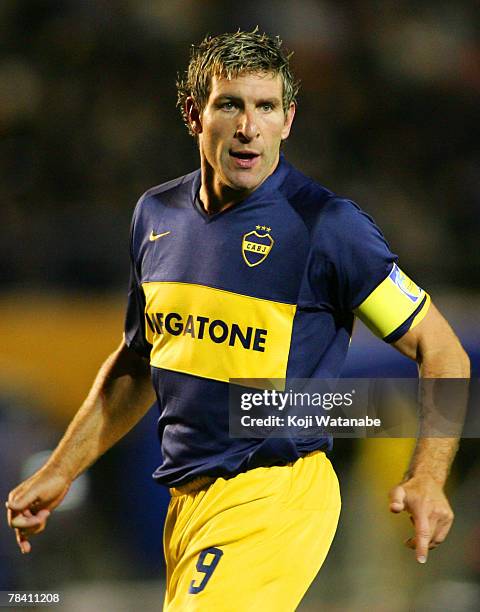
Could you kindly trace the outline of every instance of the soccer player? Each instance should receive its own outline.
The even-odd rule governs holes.
[[[381,338],[418,363],[421,377],[468,377],[470,363],[457,338],[424,291],[406,277],[373,220],[352,203],[301,174],[280,153],[282,141],[288,138],[295,115],[297,90],[281,40],[257,32],[238,32],[205,39],[193,52],[186,74],[178,82],[179,104],[187,128],[198,144],[201,169],[145,192],[134,211],[131,235],[131,279],[124,337],[118,349],[104,362],[89,394],[45,466],[10,493],[7,505],[8,519],[23,554],[31,551],[30,537],[44,529],[50,512],[62,501],[73,480],[134,426],[156,399],[160,412],[159,431],[163,460],[153,477],[172,491],[164,538],[167,569],[166,610],[294,610],[324,561],[336,529],[340,507],[339,484],[326,453],[332,444],[329,438],[235,439],[228,434],[228,394],[230,378],[337,378],[346,355],[356,314]],[[446,536],[454,516],[442,489],[458,442],[454,439],[421,439],[417,445],[406,479],[391,491],[390,510],[409,512],[416,532],[410,543],[420,563]]]

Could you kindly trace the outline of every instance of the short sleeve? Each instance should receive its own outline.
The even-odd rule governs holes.
[[[397,257],[391,250],[381,231],[370,216],[351,201],[335,198],[329,204],[325,223],[321,223],[321,237],[324,243],[320,249],[324,259],[328,260],[333,271],[336,301],[343,311],[352,312],[362,320],[375,334],[388,342],[393,342],[421,320],[428,310],[429,296],[410,279],[398,266]]]
[[[134,350],[143,357],[150,358],[151,344],[147,342],[145,332],[145,297],[137,269],[135,258],[134,232],[135,230],[135,213],[131,227],[130,250],[130,256],[131,260],[130,269],[130,277],[125,320],[125,342],[129,348]]]
[[[125,320],[125,343],[143,357],[149,358],[150,354],[151,346],[146,340],[145,335],[145,299],[142,288],[138,284],[136,280],[134,271],[131,271]]]

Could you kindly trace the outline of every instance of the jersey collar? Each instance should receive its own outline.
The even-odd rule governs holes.
[[[275,170],[262,184],[245,199],[224,210],[212,215],[207,214],[201,205],[199,198],[199,194],[201,183],[201,170],[199,169],[195,172],[194,177],[192,182],[191,193],[192,204],[195,209],[206,221],[210,221],[219,217],[232,210],[240,207],[247,203],[251,203],[261,200],[267,194],[271,195],[272,192],[278,190],[290,172],[291,166],[286,160],[282,152],[280,154],[279,161]]]

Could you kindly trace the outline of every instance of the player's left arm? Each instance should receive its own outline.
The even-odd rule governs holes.
[[[407,546],[416,550],[417,562],[426,563],[429,549],[434,548],[446,538],[453,521],[453,513],[444,491],[444,486],[458,446],[459,437],[419,437],[408,470],[403,481],[390,491],[390,510],[395,513],[406,511],[410,514],[415,528],[415,536],[406,541]],[[469,359],[461,344],[448,323],[435,306],[431,303],[427,314],[417,326],[407,332],[393,344],[400,352],[418,363],[420,377],[425,379],[454,378],[470,378],[470,364]],[[422,401],[420,418],[424,420],[433,416],[427,412],[434,408],[429,401]],[[466,401],[466,398],[459,398],[459,402]]]

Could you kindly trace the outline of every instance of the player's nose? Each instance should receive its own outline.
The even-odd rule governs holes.
[[[236,133],[237,137],[243,141],[250,141],[258,136],[258,128],[255,115],[253,111],[246,109],[239,117]]]

